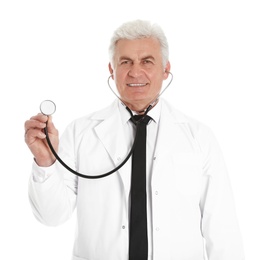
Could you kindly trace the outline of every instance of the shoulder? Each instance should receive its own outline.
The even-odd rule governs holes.
[[[115,114],[118,109],[118,103],[119,102],[115,101],[114,102],[107,106],[99,110],[90,113],[74,120],[67,126],[66,131],[70,131],[79,132],[84,131],[84,130],[89,128],[93,128],[101,122]]]
[[[171,104],[165,100],[162,100],[162,115],[166,117],[166,118],[170,118],[171,121],[172,119],[175,123],[182,124],[187,124],[191,127],[195,129],[196,128],[208,128],[208,126],[200,121],[192,117],[177,109]]]
[[[210,127],[206,124],[188,115],[177,109],[171,104],[168,102],[164,100],[162,100],[162,114],[166,119],[167,120],[171,120],[176,124],[180,125],[181,129],[187,133],[192,136],[192,137],[200,146],[200,148],[210,145],[210,143],[215,143],[216,141],[214,134]]]

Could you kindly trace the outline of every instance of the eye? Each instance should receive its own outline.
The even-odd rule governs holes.
[[[147,59],[145,60],[143,60],[143,64],[149,64],[153,63],[151,60]]]
[[[123,60],[119,63],[122,65],[125,65],[130,63],[130,61],[128,60]]]

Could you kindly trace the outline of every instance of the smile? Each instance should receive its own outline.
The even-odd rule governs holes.
[[[132,83],[130,84],[126,84],[130,87],[143,87],[147,85],[147,83]]]

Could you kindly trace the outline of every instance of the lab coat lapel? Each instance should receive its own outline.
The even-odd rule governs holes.
[[[155,155],[159,155],[163,154],[164,155],[170,153],[173,148],[173,137],[175,136],[175,132],[177,127],[177,122],[174,116],[172,115],[170,110],[168,109],[167,104],[163,101],[161,110],[160,123],[159,131],[158,136],[156,150],[157,154]],[[161,153],[158,152],[161,151]]]
[[[96,125],[95,131],[98,137],[107,151],[115,167],[117,167],[125,158],[129,152],[130,148],[126,146],[125,136],[123,128],[117,101],[111,107],[106,110],[108,111],[103,111],[100,115],[96,115],[96,117],[101,118],[102,122],[97,126]],[[126,193],[130,192],[129,191],[130,183],[130,165],[129,160],[125,165],[118,170],[118,174],[122,180]]]
[[[186,122],[186,118],[182,114],[176,110],[172,110],[170,106],[163,99],[161,110],[160,120],[160,124],[157,141],[156,150],[155,149],[156,164],[160,170],[161,168],[165,173],[167,164],[171,163],[171,155],[178,152],[182,152],[184,145],[182,140],[186,140],[182,135],[182,130],[181,130],[184,126]],[[157,170],[157,167],[154,167],[153,170]]]

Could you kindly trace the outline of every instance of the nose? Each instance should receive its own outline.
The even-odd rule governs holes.
[[[143,70],[141,66],[139,65],[141,64],[133,64],[130,68],[128,74],[129,76],[133,77],[137,77],[142,75],[143,74]]]

